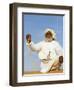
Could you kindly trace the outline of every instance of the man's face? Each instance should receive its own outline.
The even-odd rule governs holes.
[[[48,41],[52,41],[52,33],[50,31],[46,33],[45,36],[46,40]]]

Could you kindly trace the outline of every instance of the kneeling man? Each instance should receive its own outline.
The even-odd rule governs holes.
[[[29,48],[33,51],[36,51],[38,54],[40,61],[41,59],[41,64],[40,65],[41,69],[40,72],[44,73],[48,72],[52,70],[59,69],[63,62],[63,52],[61,47],[57,41],[55,39],[55,34],[54,30],[53,30],[49,28],[48,27],[45,31],[45,39],[42,41],[36,44],[32,41],[31,35],[29,34],[26,35],[26,39],[27,43],[26,43]]]

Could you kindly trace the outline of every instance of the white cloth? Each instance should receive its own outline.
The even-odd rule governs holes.
[[[63,52],[61,47],[57,41],[54,40],[50,42],[42,41],[36,44],[35,44],[32,42],[28,45],[31,50],[33,51],[37,51],[38,53],[39,58],[40,60],[47,59],[48,59],[48,55],[50,55],[50,59],[48,63],[46,63],[46,64],[41,61],[41,72],[48,72],[51,68],[55,61],[58,57],[63,55]]]

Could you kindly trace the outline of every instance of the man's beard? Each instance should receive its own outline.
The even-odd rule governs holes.
[[[46,43],[47,42],[50,42],[54,39],[50,38],[45,38]]]

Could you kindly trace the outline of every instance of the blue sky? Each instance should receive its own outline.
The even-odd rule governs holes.
[[[24,23],[24,27],[23,25],[24,29],[24,39],[27,33],[30,33],[32,36],[33,43],[34,41],[36,43],[42,41],[44,38],[44,32],[46,28],[50,28],[54,29],[54,30],[56,33],[56,38],[58,42],[59,42],[62,47],[63,47],[63,16],[57,15],[43,15],[29,14],[24,14],[23,17]],[[25,50],[24,55],[24,71],[37,71],[35,70],[39,71],[40,69],[40,61],[38,57],[37,53],[31,52],[31,54],[28,48],[27,48],[25,43],[27,43],[25,41],[27,40],[24,40],[24,52]]]

